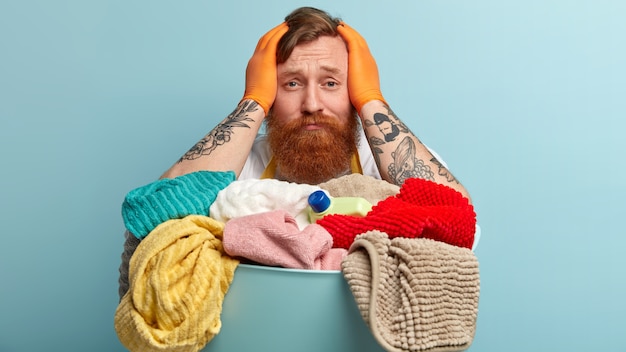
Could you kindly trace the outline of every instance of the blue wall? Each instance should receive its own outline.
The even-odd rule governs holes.
[[[384,95],[399,116],[428,144],[442,155],[473,196],[483,234],[477,253],[481,264],[482,289],[477,337],[470,351],[614,351],[626,349],[626,279],[625,232],[619,220],[624,215],[626,139],[620,136],[626,128],[626,2],[597,0],[453,1],[278,1],[268,2],[23,0],[0,2],[0,160],[3,169],[0,187],[0,351],[122,351],[112,326],[117,300],[117,270],[123,242],[120,206],[126,192],[153,180],[237,105],[243,91],[245,65],[260,35],[273,26],[295,7],[310,3],[342,17],[366,37],[378,61]]]

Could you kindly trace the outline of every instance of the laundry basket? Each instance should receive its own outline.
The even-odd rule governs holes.
[[[208,344],[202,351],[209,352],[231,352],[248,351],[271,352],[385,352],[375,340],[360,314],[348,285],[339,271],[299,270],[240,264],[237,269],[232,283],[224,300],[221,317],[222,325],[221,331]]]

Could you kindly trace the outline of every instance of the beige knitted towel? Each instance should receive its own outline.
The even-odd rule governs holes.
[[[192,352],[201,350],[219,331],[221,327],[220,315],[222,310],[222,304],[239,262],[225,254],[222,245],[222,237],[224,224],[206,216],[198,215],[190,215],[182,219],[173,219],[160,224],[145,238],[139,243],[130,261],[129,275],[130,286],[117,308],[114,321],[116,331],[119,339],[126,348],[131,351]]]
[[[360,197],[364,198],[374,205],[380,201],[394,195],[398,194],[400,187],[385,181],[374,178],[370,176],[355,173],[339,177],[317,185],[321,188],[329,192],[332,197]]]
[[[478,261],[471,250],[424,238],[395,238],[390,240],[384,232],[371,231],[357,236],[342,264],[342,272],[350,287],[362,316],[379,344],[387,351],[460,351],[468,348],[473,340],[478,310],[479,290],[479,272]]]

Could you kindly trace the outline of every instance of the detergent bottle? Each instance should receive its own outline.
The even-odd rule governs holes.
[[[362,197],[331,197],[322,190],[318,190],[310,194],[308,198],[308,205],[309,219],[310,223],[314,223],[325,216],[331,214],[339,214],[355,216],[365,216],[372,208],[372,204]]]

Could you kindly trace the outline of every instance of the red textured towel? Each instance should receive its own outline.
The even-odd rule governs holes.
[[[472,249],[476,227],[476,215],[473,207],[461,193],[449,187],[427,180],[416,178],[410,178],[405,181],[398,194],[381,201],[364,217],[359,217],[335,214],[326,216],[316,222],[323,227],[333,236],[333,247],[349,248],[357,235],[372,230],[377,230],[387,233],[390,238],[398,237],[415,238],[428,238],[457,246]]]

